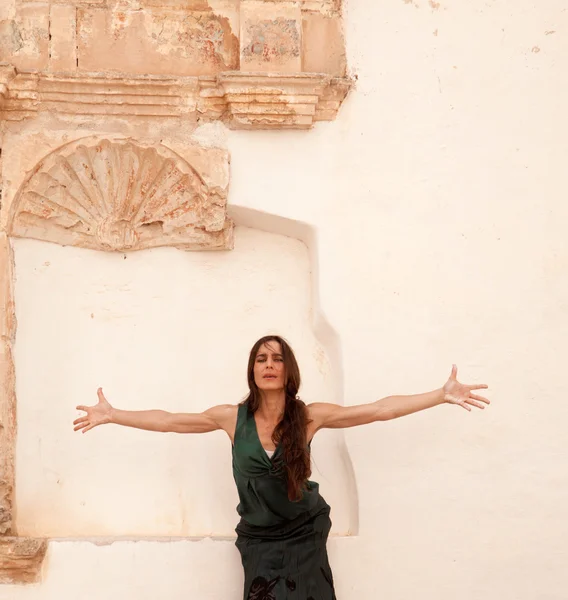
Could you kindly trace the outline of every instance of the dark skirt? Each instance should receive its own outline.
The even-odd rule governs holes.
[[[326,543],[331,526],[330,508],[322,499],[314,509],[287,523],[272,527],[253,526],[242,519],[236,529],[238,535],[236,545],[241,555],[245,578],[244,593],[243,600],[336,600],[332,575],[327,554]]]

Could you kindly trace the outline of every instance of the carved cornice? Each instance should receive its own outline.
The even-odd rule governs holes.
[[[0,584],[23,584],[36,583],[40,580],[42,563],[46,553],[47,547],[47,541],[42,539],[7,537],[0,537]]]
[[[223,118],[229,127],[236,129],[307,129],[313,126],[315,121],[334,119],[351,85],[349,80],[318,74],[258,74],[234,72],[222,74],[215,78],[215,85],[208,89],[204,86],[201,101],[198,108],[206,115],[211,113],[212,117]]]
[[[178,78],[158,77],[125,77],[93,75],[71,76],[13,72],[13,77],[4,84],[4,102],[0,104],[0,120],[19,120],[30,118],[42,111],[75,115],[121,115],[131,117],[169,118],[182,116],[188,119],[210,120],[221,119],[234,129],[309,129],[318,120],[333,120],[352,85],[352,80],[321,74],[282,74],[227,72],[212,76]],[[2,98],[1,75],[0,71],[0,103]]]
[[[21,186],[11,206],[7,234],[17,237],[27,237],[61,244],[101,250],[124,251],[163,246],[173,246],[187,250],[231,249],[233,244],[233,225],[226,215],[227,189],[228,180],[209,184],[188,162],[171,150],[161,145],[147,146],[127,139],[101,140],[97,138],[86,138],[68,144],[51,153],[37,165]]]

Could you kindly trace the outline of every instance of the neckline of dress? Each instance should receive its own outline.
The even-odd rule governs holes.
[[[263,446],[258,433],[258,430],[254,413],[252,411],[248,411],[250,414],[250,418],[252,418],[255,436],[262,451],[265,457],[272,463],[272,461],[280,447],[280,443],[276,446],[271,456],[268,455],[268,451]]]

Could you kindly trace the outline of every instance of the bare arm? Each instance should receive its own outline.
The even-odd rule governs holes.
[[[105,397],[101,388],[98,392],[99,401],[97,405],[90,407],[81,405],[76,408],[87,413],[74,421],[74,431],[80,430],[84,433],[99,425],[110,423],[151,431],[162,432],[189,433],[205,433],[223,429],[232,440],[236,421],[237,407],[233,405],[222,405],[211,408],[201,413],[173,413],[161,410],[129,411],[117,409],[111,406]]]
[[[488,388],[485,384],[473,385],[463,385],[456,380],[457,370],[454,364],[450,378],[443,388],[422,394],[390,396],[372,403],[347,407],[333,404],[321,403],[316,403],[309,405],[308,410],[312,421],[311,428],[315,431],[324,428],[346,428],[401,417],[445,403],[458,404],[470,412],[472,406],[482,409],[490,402],[485,398],[472,393],[472,390]]]
[[[110,423],[151,431],[162,432],[187,433],[206,433],[222,429],[224,419],[230,411],[232,405],[220,405],[209,409],[201,413],[173,413],[161,410],[131,411],[112,409]]]

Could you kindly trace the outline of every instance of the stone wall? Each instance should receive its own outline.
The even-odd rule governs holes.
[[[0,103],[4,119],[21,119],[43,110],[75,114],[117,114],[167,116],[182,116],[196,120],[221,118],[234,128],[310,128],[315,121],[333,119],[351,84],[346,75],[346,63],[340,4],[334,0],[296,2],[257,0],[106,0],[34,3],[13,0],[3,10],[4,19],[0,21],[0,57],[6,64],[0,75],[0,81],[5,87]]]

